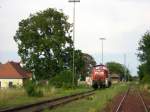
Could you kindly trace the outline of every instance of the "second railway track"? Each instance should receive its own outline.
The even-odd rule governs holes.
[[[0,110],[0,112],[40,112],[45,109],[51,109],[60,105],[66,104],[66,103],[77,100],[77,99],[81,99],[94,94],[94,90],[86,92],[85,92],[72,95],[68,96],[66,96],[59,98],[54,99],[40,102],[32,104],[30,104],[22,106],[12,108],[8,108],[6,109]]]
[[[113,112],[149,112],[149,111],[140,92],[137,88],[130,87],[124,95],[120,101],[116,108],[114,108]]]

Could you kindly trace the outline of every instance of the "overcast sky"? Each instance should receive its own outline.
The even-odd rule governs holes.
[[[100,55],[101,47],[99,38],[103,37],[107,39],[104,42],[104,62],[112,61],[116,61],[124,64],[123,55],[126,54],[127,56],[127,60],[126,64],[134,75],[136,74],[138,63],[139,63],[136,56],[138,44],[138,42],[143,34],[149,29],[150,19],[150,0],[81,0],[81,2],[76,4],[76,32],[75,43],[76,49],[81,49],[83,52],[91,54],[96,59],[97,63],[100,63]],[[68,4],[68,0],[0,0],[0,61],[4,63],[9,60],[20,61],[19,57],[17,54],[17,46],[13,39],[13,37],[18,27],[18,23],[23,19],[26,19],[29,15],[44,9],[51,8],[62,9],[65,14],[69,16],[69,21],[72,22],[73,8],[73,4],[69,3]]]

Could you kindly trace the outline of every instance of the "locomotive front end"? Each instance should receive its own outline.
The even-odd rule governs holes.
[[[109,87],[110,85],[109,71],[107,67],[103,65],[96,65],[98,66],[94,66],[92,72],[92,84],[93,88],[97,89],[98,87],[102,88],[100,87]]]

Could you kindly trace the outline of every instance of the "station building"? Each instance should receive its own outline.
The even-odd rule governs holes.
[[[23,86],[26,80],[28,80],[32,79],[32,73],[24,70],[20,65],[21,64],[16,62],[10,61],[12,62],[8,62],[5,64],[0,64],[0,88],[5,88],[12,87],[16,86],[14,87],[19,87]]]
[[[111,77],[112,84],[115,84],[120,82],[120,75],[118,74],[111,74],[110,78]]]

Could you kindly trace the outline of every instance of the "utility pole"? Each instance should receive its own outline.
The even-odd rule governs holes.
[[[126,54],[124,54],[124,76],[126,81],[127,81],[126,70]]]
[[[102,48],[101,53],[102,51],[101,55],[102,53],[101,58],[101,62],[103,65],[103,60],[104,62],[103,57],[103,41],[107,39],[104,38],[100,38],[101,42],[101,50]]]
[[[75,56],[75,51],[74,53],[75,49],[75,4],[81,1],[79,0],[69,0],[69,2],[74,4],[73,13],[73,64],[72,62],[73,66],[73,69],[72,67],[73,70],[72,69],[73,74],[73,82],[72,82],[74,86],[75,76],[75,66],[74,62],[75,58],[74,60]]]
[[[128,62],[128,68],[129,72],[130,73],[130,68],[129,70],[130,66]],[[129,83],[130,76],[129,75],[131,74],[129,74],[128,75],[128,81]]]

